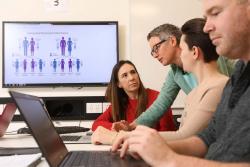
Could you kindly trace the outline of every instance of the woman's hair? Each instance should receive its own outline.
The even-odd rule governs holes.
[[[121,60],[114,66],[112,72],[110,82],[107,87],[105,96],[107,100],[107,101],[111,103],[112,111],[112,118],[114,122],[122,120],[126,120],[126,114],[125,112],[127,108],[129,100],[129,98],[123,88],[119,88],[118,85],[119,80],[118,75],[118,73],[120,69],[124,64],[128,64],[134,67],[135,71],[138,73],[136,68],[134,64],[130,61],[126,60]],[[138,117],[142,112],[146,110],[147,102],[148,100],[146,91],[141,81],[139,74],[138,75],[140,84],[138,92],[138,101],[136,111],[136,117]]]
[[[216,47],[213,45],[211,40],[210,39],[208,34],[203,31],[203,28],[206,22],[205,19],[200,18],[196,18],[188,21],[181,27],[182,34],[186,36],[185,37],[184,39],[187,44],[189,49],[191,50],[193,46],[200,48],[203,53],[204,57],[204,61],[208,63],[208,62],[217,60],[219,56],[216,51]]]

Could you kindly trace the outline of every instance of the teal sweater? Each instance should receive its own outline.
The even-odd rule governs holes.
[[[176,98],[181,88],[187,95],[197,84],[195,77],[190,73],[184,73],[183,70],[175,65],[171,65],[167,76],[162,88],[161,89],[160,93],[157,98],[151,106],[136,119],[136,124],[141,125],[145,125],[151,127],[155,126],[154,125],[163,115],[172,104]],[[230,77],[232,73],[234,68],[235,61],[230,60],[224,57],[220,56],[217,62],[220,72]]]

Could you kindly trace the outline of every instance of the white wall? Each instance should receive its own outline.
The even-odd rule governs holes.
[[[48,11],[45,7],[45,0],[0,0],[0,21],[16,21],[30,21],[34,20],[43,21],[51,20],[56,21],[95,21],[115,20],[119,21],[119,41],[120,59],[130,59],[135,63],[143,81],[145,86],[155,89],[160,90],[169,68],[164,67],[150,56],[150,49],[148,46],[146,39],[147,33],[155,27],[166,22],[180,26],[188,19],[195,17],[201,17],[201,2],[198,0],[88,0],[68,0],[68,5],[65,11]],[[105,88],[90,88],[86,87],[81,89],[73,88],[29,88],[17,89],[25,92],[42,96],[47,96],[51,95],[60,96],[85,96],[104,95]],[[185,97],[182,93],[176,101],[175,106],[179,107],[183,107],[183,98]],[[0,97],[4,97],[8,95],[8,89],[0,88]],[[0,81],[2,80],[2,76],[1,72],[2,68],[0,63]],[[2,42],[0,39],[0,53],[2,53]],[[0,33],[0,38],[3,36]]]

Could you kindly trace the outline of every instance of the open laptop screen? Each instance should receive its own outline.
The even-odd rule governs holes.
[[[66,155],[68,152],[60,137],[56,131],[52,122],[45,109],[41,103],[40,98],[33,96],[10,91],[10,93],[17,105],[19,110],[23,116],[26,122],[31,130],[33,135],[41,150],[43,154],[47,154],[43,156],[50,158],[49,159],[49,162],[53,162],[52,166],[58,166],[62,160]]]

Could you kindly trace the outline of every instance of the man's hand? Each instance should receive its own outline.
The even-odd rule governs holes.
[[[134,158],[140,158],[144,159],[147,163],[153,166],[161,164],[164,164],[169,158],[170,157],[175,154],[169,147],[166,142],[159,134],[156,130],[143,126],[137,126],[135,130],[128,133],[124,136],[123,137],[116,140],[115,141],[112,146],[112,151],[116,151],[121,145],[123,143],[120,154],[121,158],[125,156],[126,152],[130,153]]]

